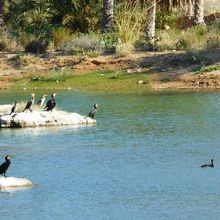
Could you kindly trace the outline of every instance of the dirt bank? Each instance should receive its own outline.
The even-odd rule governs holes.
[[[51,74],[51,70],[60,71],[66,69],[70,70],[75,74],[84,74],[99,70],[122,70],[129,74],[135,74],[139,73],[144,74],[149,77],[149,84],[153,90],[176,89],[194,89],[213,90],[220,89],[220,49],[213,49],[211,50],[201,51],[194,53],[173,51],[167,52],[156,52],[134,53],[124,57],[120,57],[116,55],[105,55],[92,58],[88,58],[77,56],[64,55],[59,53],[51,52],[44,56],[21,55],[4,53],[0,54],[0,88],[4,89],[9,88],[20,80],[43,75]]]

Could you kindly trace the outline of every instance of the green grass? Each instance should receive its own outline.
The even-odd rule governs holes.
[[[220,65],[217,65],[213,66],[199,67],[201,66],[197,67],[196,67],[192,70],[196,73],[193,74],[198,74],[205,73],[206,71],[206,73],[215,71],[219,71],[220,69]]]
[[[67,89],[92,90],[101,90],[105,91],[122,90],[139,90],[145,89],[143,90],[149,89],[149,84],[143,84],[139,85],[136,83],[140,80],[148,81],[149,77],[146,73],[127,73],[123,71],[98,71],[90,73],[84,74],[77,74],[70,70],[64,71],[52,71],[42,76],[37,76],[39,75],[29,77],[25,77],[18,81],[16,83],[11,89],[22,89],[24,88],[32,90],[33,89],[54,89],[58,90]]]

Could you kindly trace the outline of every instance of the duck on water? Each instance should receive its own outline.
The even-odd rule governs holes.
[[[200,167],[202,168],[209,167],[214,168],[214,159],[211,159],[211,164],[205,164]]]

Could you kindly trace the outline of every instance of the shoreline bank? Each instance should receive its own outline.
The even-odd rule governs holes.
[[[114,55],[105,55],[91,58],[80,57],[50,53],[46,56],[41,56],[10,54],[4,53],[0,54],[0,86],[1,90],[14,90],[18,89],[29,90],[46,89],[94,91],[144,91],[148,92],[172,90],[173,91],[218,91],[220,88],[220,49],[213,49],[194,53],[179,51],[134,53],[125,57],[121,57]]]

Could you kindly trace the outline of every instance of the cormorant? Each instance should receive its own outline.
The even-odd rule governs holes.
[[[97,109],[98,105],[96,104],[94,104],[94,109],[89,112],[88,117],[89,117],[93,119],[94,119],[95,115],[96,114],[98,110]]]
[[[15,113],[16,113],[16,112],[18,109],[18,104],[16,100],[12,108],[11,107],[11,111],[10,114]]]
[[[50,101],[49,99],[44,110],[47,111],[51,111],[55,108],[56,104],[56,100],[55,99],[56,93],[52,93]]]
[[[4,175],[2,176],[6,177],[6,172],[11,162],[9,155],[8,154],[5,158],[5,162],[0,165],[0,175]]]
[[[24,108],[23,112],[27,109],[29,109],[31,111],[33,110],[31,109],[34,104],[35,98],[35,94],[32,93],[31,96],[32,97],[30,101],[27,102],[29,103],[27,103],[25,108]]]
[[[37,106],[38,104],[41,108],[42,107],[45,101],[46,97],[46,95],[42,95],[41,98],[37,103]]]
[[[211,164],[205,164],[201,166],[202,168],[206,167],[210,167],[214,168],[214,162],[213,164],[214,160],[215,159],[211,159]]]

